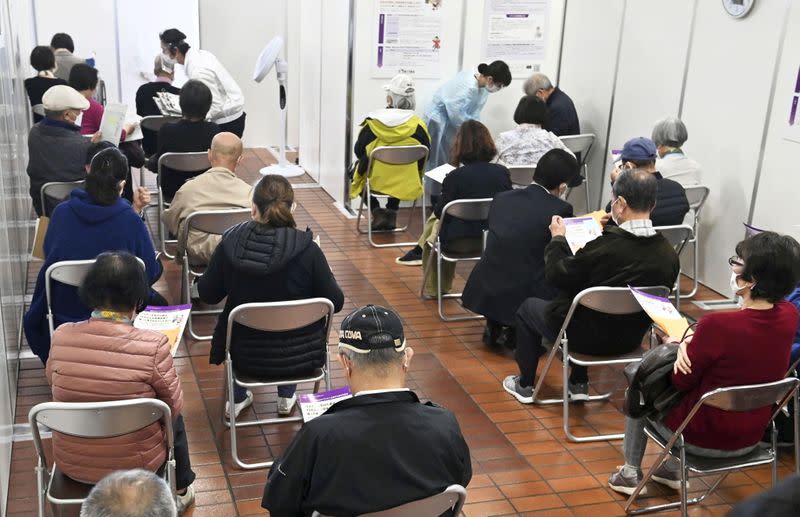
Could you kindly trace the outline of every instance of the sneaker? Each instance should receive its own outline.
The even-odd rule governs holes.
[[[249,390],[247,390],[246,399],[240,402],[234,404],[234,409],[235,417],[238,417],[243,410],[251,405],[253,400],[253,393]],[[228,420],[230,417],[230,411],[229,402],[226,402],[225,411],[225,416]]]
[[[396,258],[395,262],[402,265],[409,266],[422,266],[422,250],[418,245],[401,257]]]
[[[502,384],[505,391],[506,391],[513,396],[520,402],[526,404],[533,404],[533,387],[522,387],[519,382],[520,376],[509,376],[504,379]]]
[[[623,466],[618,466],[616,471],[609,476],[608,484],[611,489],[622,494],[631,495],[642,480],[643,474],[639,470],[635,476],[626,476],[623,472]],[[647,487],[645,485],[639,493],[639,495],[646,495],[647,491]]]
[[[677,491],[681,489],[680,472],[677,470],[673,469],[667,464],[671,462],[668,458],[656,469],[651,477],[654,481]],[[688,487],[688,480],[687,482],[687,489]]]
[[[292,395],[290,398],[278,397],[277,411],[278,415],[283,416],[287,416],[291,414],[294,408],[297,399],[296,395]]]
[[[177,515],[182,516],[185,512],[189,506],[193,505],[195,498],[195,493],[193,485],[189,485],[186,490],[185,494],[181,495],[177,495]]]
[[[575,401],[585,401],[589,400],[589,389],[588,382],[568,382],[568,395],[570,400]]]

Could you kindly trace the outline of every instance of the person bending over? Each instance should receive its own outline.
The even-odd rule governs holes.
[[[535,73],[526,80],[523,86],[523,90],[526,95],[534,95],[546,102],[549,114],[549,121],[545,128],[551,131],[558,136],[564,136],[581,134],[578,116],[572,99],[558,87],[553,85],[549,78],[543,73]]]

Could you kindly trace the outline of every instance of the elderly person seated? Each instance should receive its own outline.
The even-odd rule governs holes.
[[[355,310],[345,318],[341,325],[338,351],[346,382],[355,396],[336,403],[322,415],[305,424],[279,459],[275,461],[269,474],[262,504],[275,517],[310,515],[314,510],[326,515],[359,515],[386,509],[436,494],[454,483],[466,487],[472,476],[470,453],[455,417],[451,412],[430,402],[422,404],[415,393],[406,388],[405,380],[414,352],[407,344],[400,319],[392,310],[379,306],[368,305]]]
[[[732,294],[742,298],[741,311],[710,313],[701,318],[695,332],[680,343],[672,377],[672,384],[685,396],[663,419],[652,423],[659,433],[667,440],[680,425],[703,394],[718,388],[771,382],[782,379],[787,371],[792,343],[798,324],[798,312],[792,304],[784,299],[800,281],[800,245],[794,238],[765,231],[741,242],[736,247],[736,255],[730,258]],[[761,439],[772,413],[770,406],[746,412],[730,412],[704,405],[695,415],[683,432],[687,453],[701,457],[717,458],[742,456],[753,450]],[[625,435],[623,445],[625,464],[609,477],[610,489],[630,495],[643,478],[641,467],[647,441],[644,431],[645,420],[626,417]],[[680,474],[677,460],[670,457],[655,472],[652,480],[674,489],[680,489]],[[672,341],[679,341],[682,337],[678,336]]]
[[[330,299],[337,313],[343,307],[344,297],[320,247],[314,242],[311,230],[301,231],[296,228],[293,212],[296,206],[292,186],[285,177],[267,174],[255,186],[252,196],[252,221],[237,225],[228,230],[215,250],[204,274],[197,282],[200,300],[214,305],[227,297],[224,309],[218,319],[211,343],[210,363],[221,364],[225,359],[226,335],[229,314],[233,308],[244,303],[285,301],[319,297]],[[303,328],[288,332],[263,332],[238,325],[234,325],[230,352],[235,370],[255,377],[271,379],[297,378],[309,374],[325,364],[327,339],[324,319]],[[278,415],[290,415],[296,401],[295,385],[278,386]],[[235,384],[233,413],[237,416],[253,401],[253,393]],[[232,410],[226,405],[226,415]]]
[[[685,187],[699,185],[702,169],[699,163],[685,155],[682,148],[688,137],[688,132],[683,122],[675,117],[667,117],[656,122],[652,132],[652,139],[657,148],[658,156],[655,166],[663,178],[675,181]]]
[[[543,154],[552,149],[561,149],[573,156],[574,155],[555,134],[543,128],[547,123],[548,117],[547,108],[544,101],[533,95],[528,95],[520,99],[514,114],[514,122],[519,125],[514,129],[501,133],[496,141],[497,153],[497,160],[506,165],[535,166]]]
[[[150,235],[138,212],[149,202],[149,193],[142,187],[137,188],[134,205],[119,197],[129,169],[125,157],[114,147],[101,150],[91,161],[85,189],[74,189],[68,200],[57,206],[53,213],[44,241],[45,260],[39,272],[30,307],[24,318],[24,330],[30,348],[46,364],[49,352],[50,343],[45,286],[45,270],[58,261],[92,259],[100,253],[113,250],[126,250],[143,260],[150,285],[160,277],[162,269],[155,253]],[[77,289],[54,281],[51,292],[55,328],[64,322],[85,320],[89,315],[91,310],[79,301]],[[153,290],[149,290],[148,294],[139,301],[156,305],[167,305],[166,300]]]
[[[175,504],[170,488],[163,479],[149,471],[141,469],[115,471],[105,477],[94,486],[82,504],[80,517],[107,517],[111,516],[124,517],[177,517]]]
[[[175,195],[169,209],[164,212],[164,223],[173,235],[178,235],[177,259],[187,252],[191,265],[207,265],[214,250],[221,240],[221,236],[205,234],[193,229],[188,238],[188,250],[182,247],[183,239],[181,233],[187,231],[185,221],[191,213],[196,211],[247,208],[251,207],[251,186],[236,176],[234,172],[241,160],[243,148],[241,140],[234,133],[224,132],[216,135],[213,139],[208,154],[212,168],[184,183]]]
[[[162,115],[161,111],[156,104],[154,98],[161,92],[171,93],[176,95],[180,93],[180,89],[172,85],[174,78],[174,65],[165,62],[161,53],[158,53],[155,58],[153,73],[155,77],[154,80],[142,85],[137,89],[135,98],[136,112],[139,116],[158,116]],[[157,132],[142,128],[143,137],[142,144],[145,153],[148,157],[157,151]]]
[[[85,179],[84,159],[91,144],[100,141],[100,134],[96,133],[91,139],[81,136],[79,126],[74,124],[80,113],[89,107],[89,102],[73,88],[65,85],[56,85],[46,91],[42,99],[46,117],[31,128],[28,138],[28,157],[27,173],[30,181],[30,194],[37,216],[49,215],[53,206],[41,207],[41,187],[47,182],[68,182]]]
[[[503,388],[522,403],[533,403],[532,393],[540,356],[544,354],[543,339],[551,343],[555,340],[575,296],[584,289],[601,286],[615,287],[638,286],[673,286],[681,266],[676,252],[664,236],[655,232],[650,215],[656,203],[657,179],[646,171],[636,170],[622,173],[614,184],[612,194],[611,217],[618,226],[606,225],[601,236],[588,243],[573,255],[565,237],[566,227],[561,216],[554,216],[550,228],[552,239],[544,250],[545,281],[559,292],[552,301],[540,298],[528,298],[516,313],[516,358],[520,374],[505,377]],[[644,312],[631,315],[610,315],[580,307],[575,313],[568,329],[570,351],[595,355],[618,355],[630,352],[639,347],[651,321]],[[568,386],[571,400],[588,400],[588,369],[573,364]]]
[[[415,88],[412,80],[408,75],[398,74],[384,88],[387,92],[386,100],[387,108],[371,112],[362,123],[358,138],[354,147],[354,152],[358,160],[351,187],[351,197],[366,195],[366,180],[369,163],[369,156],[375,148],[385,146],[430,145],[430,140],[425,123],[414,114],[415,104]],[[380,162],[375,162],[370,180],[371,191],[389,196],[385,209],[381,208],[378,200],[373,196],[368,200],[372,214],[372,230],[393,230],[396,226],[396,219],[400,200],[414,200],[422,194],[422,177],[425,163],[424,159],[415,164],[394,165]]]
[[[159,159],[164,153],[205,152],[210,148],[213,137],[220,132],[219,125],[205,120],[212,103],[212,97],[211,90],[203,83],[197,80],[189,80],[183,86],[180,93],[179,102],[182,112],[181,120],[173,124],[167,124],[161,127],[158,132],[156,153],[151,156],[147,163],[147,169],[157,173]],[[178,171],[165,167],[162,172],[160,188],[166,200],[170,201],[179,188],[189,179],[203,173],[205,170],[186,172]]]
[[[534,73],[524,83],[523,90],[526,95],[534,95],[546,102],[549,114],[549,122],[545,128],[551,131],[558,136],[563,136],[580,134],[579,119],[572,99],[558,87],[553,85],[549,78],[543,73]]]
[[[56,77],[53,73],[55,69],[55,58],[52,49],[47,46],[37,46],[32,51],[30,57],[30,64],[38,72],[37,76],[25,79],[24,86],[32,108],[41,107],[43,95],[51,87],[57,85],[67,85],[67,82]],[[36,123],[43,119],[44,115],[33,111],[33,122]]]
[[[53,400],[59,402],[97,402],[144,398],[156,398],[169,405],[174,422],[174,455],[176,463],[175,483],[179,496],[179,515],[194,500],[192,485],[195,475],[191,468],[186,434],[182,414],[183,394],[179,378],[174,366],[168,338],[159,332],[135,328],[132,324],[138,306],[148,295],[148,278],[135,256],[124,252],[101,253],[88,272],[80,288],[80,299],[91,311],[91,317],[85,321],[61,325],[54,333],[50,358],[47,363],[46,374],[53,393]],[[165,463],[166,455],[164,431],[156,422],[140,430],[123,436],[89,439],[53,433],[53,456],[61,471],[70,478],[83,483],[95,483],[114,470],[140,468],[155,472]]]

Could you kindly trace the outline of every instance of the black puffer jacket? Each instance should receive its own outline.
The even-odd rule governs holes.
[[[227,300],[213,335],[210,357],[211,364],[221,364],[224,360],[228,315],[233,308],[243,303],[282,301],[321,297],[331,300],[337,313],[343,307],[343,294],[336,281],[320,248],[313,241],[310,229],[304,232],[291,228],[277,228],[251,221],[230,228],[213,254],[206,272],[198,281],[199,296],[205,303],[218,303],[227,295]],[[323,365],[325,360],[324,322],[320,321],[305,328],[290,332],[268,333],[237,326],[233,330],[231,354],[235,368],[244,373],[275,379],[304,375]]]

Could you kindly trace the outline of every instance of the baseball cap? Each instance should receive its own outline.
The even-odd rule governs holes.
[[[357,353],[368,353],[373,350],[392,348],[398,352],[404,351],[406,344],[402,323],[396,313],[390,309],[380,306],[371,304],[355,310],[345,317],[341,325],[339,333],[339,346],[343,347]]]
[[[655,160],[657,156],[657,150],[655,144],[651,139],[644,137],[638,137],[630,140],[625,143],[620,157],[623,161],[631,160],[638,161],[644,161]]]
[[[48,89],[44,94],[42,100],[45,109],[49,111],[63,111],[69,109],[74,109],[85,110],[89,108],[89,101],[82,95],[72,87],[65,85],[56,85]]]
[[[389,84],[383,86],[384,90],[399,95],[409,95],[415,92],[414,84],[412,78],[406,74],[396,74]]]

